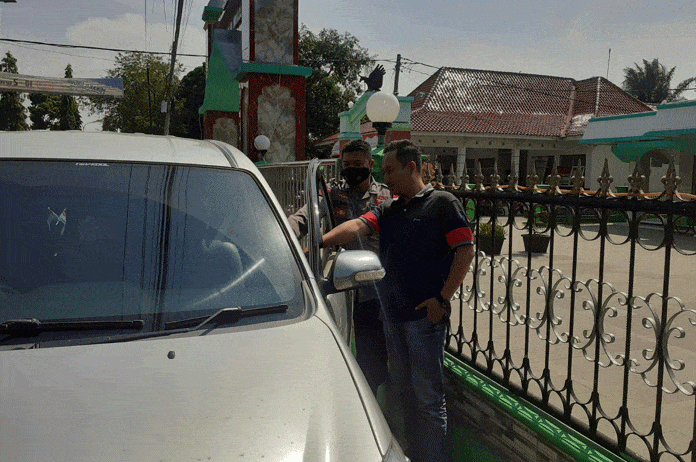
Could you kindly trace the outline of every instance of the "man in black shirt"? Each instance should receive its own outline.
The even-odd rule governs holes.
[[[388,144],[384,149],[383,170],[386,183],[396,198],[383,203],[357,219],[346,222],[324,235],[323,246],[331,246],[347,242],[366,235],[378,234],[380,238],[380,256],[387,273],[380,289],[383,303],[382,312],[389,362],[389,383],[403,404],[409,457],[415,462],[437,462],[450,460],[447,444],[447,423],[444,388],[444,345],[450,310],[449,302],[465,277],[474,255],[473,238],[462,203],[448,192],[434,190],[431,185],[425,186],[421,176],[421,152],[407,139]]]

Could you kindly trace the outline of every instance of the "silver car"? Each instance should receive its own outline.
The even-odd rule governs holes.
[[[0,461],[405,461],[353,357],[347,342],[350,311],[345,291],[372,282],[384,275],[377,256],[368,252],[312,252],[313,266],[308,263],[268,185],[244,154],[224,143],[142,135],[70,132],[0,132]],[[315,221],[314,242],[322,224]]]

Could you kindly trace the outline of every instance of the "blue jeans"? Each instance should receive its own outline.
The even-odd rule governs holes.
[[[409,447],[408,454],[413,462],[443,462],[451,460],[447,441],[447,418],[444,387],[444,345],[447,325],[443,324],[434,324],[427,317],[416,321],[401,322],[392,320],[383,320],[388,356],[389,385],[403,408],[405,435]]]

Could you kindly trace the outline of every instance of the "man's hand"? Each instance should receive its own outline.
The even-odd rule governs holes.
[[[443,306],[435,297],[428,299],[415,308],[416,310],[425,308],[427,311],[427,316],[432,322],[436,324],[441,322],[445,317],[449,315],[448,309]]]

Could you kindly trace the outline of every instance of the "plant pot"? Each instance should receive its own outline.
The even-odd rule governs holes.
[[[494,242],[492,236],[487,236],[483,237],[479,237],[478,241],[479,243],[479,250],[482,251],[488,255],[500,255],[501,253],[503,244],[505,240],[505,237],[501,238],[497,237]]]
[[[547,251],[550,240],[550,236],[543,234],[523,234],[522,236],[524,244],[525,251],[532,253],[546,253]]]

